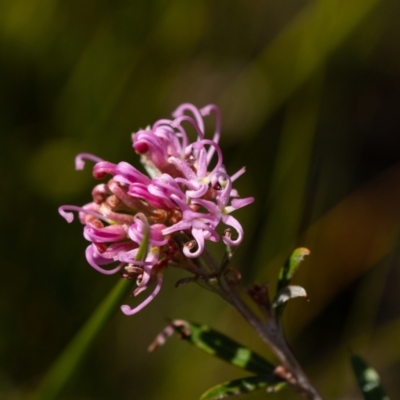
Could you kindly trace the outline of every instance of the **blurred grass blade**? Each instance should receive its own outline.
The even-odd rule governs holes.
[[[232,124],[240,122],[253,127],[250,131],[255,132],[262,127],[264,122],[273,113],[305,82],[319,69],[323,67],[326,61],[354,32],[367,18],[382,0],[317,0],[307,4],[261,53],[257,56],[253,62],[236,80],[219,101],[223,109],[233,110],[239,96],[241,96],[241,110],[233,116]]]
[[[258,374],[273,374],[275,367],[262,357],[248,348],[240,344],[221,333],[206,326],[182,320],[175,320],[160,333],[149,347],[149,351],[153,350],[157,347],[165,343],[165,341],[173,332],[177,332],[181,338],[188,341],[200,349],[211,355],[219,358],[239,368]]]
[[[278,277],[277,290],[278,293],[285,287],[289,285],[293,276],[297,270],[300,264],[303,260],[305,256],[310,254],[310,251],[306,248],[298,248],[295,249],[282,268]]]
[[[265,388],[269,387],[272,389],[271,392],[275,392],[283,387],[281,382],[279,382],[277,378],[271,375],[269,376],[255,376],[242,378],[220,384],[210,389],[201,396],[200,400],[213,400],[222,399],[243,394],[249,393]]]
[[[121,302],[131,289],[133,281],[121,278],[111,291],[94,312],[89,319],[68,345],[58,358],[54,363],[34,394],[29,398],[32,400],[49,400],[58,399],[61,392],[74,375],[90,348],[114,313],[119,307]],[[136,260],[140,260],[144,259],[147,253],[148,243],[148,231],[147,231],[137,253]]]
[[[365,400],[389,400],[389,398],[386,394],[380,382],[379,374],[371,367],[360,357],[356,355],[352,355],[351,360],[352,365],[357,381]]]
[[[46,400],[57,399],[65,386],[75,373],[90,348],[106,324],[119,306],[121,301],[128,293],[132,286],[132,281],[120,279],[109,294],[98,307],[86,323],[76,335],[54,363],[36,392],[31,398],[33,400]]]

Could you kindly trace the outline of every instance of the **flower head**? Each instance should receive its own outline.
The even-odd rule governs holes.
[[[92,192],[92,202],[81,207],[66,205],[60,207],[59,212],[69,222],[73,221],[73,211],[78,212],[80,221],[84,226],[84,238],[90,243],[86,251],[87,262],[97,271],[107,275],[120,272],[123,278],[136,280],[135,296],[155,284],[152,294],[133,310],[127,305],[120,307],[125,314],[132,315],[147,305],[160,291],[165,268],[169,265],[177,265],[182,257],[195,258],[202,255],[207,240],[216,242],[221,240],[216,228],[221,224],[228,226],[221,238],[227,246],[237,246],[243,239],[242,225],[229,213],[251,203],[253,198],[240,199],[237,192],[233,187],[233,182],[245,172],[243,168],[230,177],[223,166],[223,155],[218,143],[220,135],[220,112],[214,104],[200,109],[191,104],[185,103],[178,107],[173,114],[173,119],[161,119],[148,128],[133,134],[133,148],[140,156],[148,175],[125,162],[114,164],[87,153],[79,154],[76,158],[76,169],[83,169],[86,160],[94,161],[93,176],[97,179],[109,178],[108,182],[96,185]],[[215,128],[211,138],[207,138],[203,118],[212,113],[215,118]],[[144,259],[137,260],[138,250],[146,231],[148,235],[148,249]],[[189,239],[182,249],[176,245],[175,236],[182,233]],[[195,141],[189,141],[188,128],[195,133]],[[232,235],[232,228],[237,233]]]

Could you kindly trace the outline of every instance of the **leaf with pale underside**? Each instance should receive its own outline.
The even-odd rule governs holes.
[[[150,351],[165,343],[166,339],[171,336],[173,332],[178,333],[181,338],[196,346],[198,348],[213,356],[217,357],[229,363],[234,366],[254,373],[263,375],[268,374],[272,376],[275,366],[253,351],[235,341],[223,334],[207,326],[194,323],[182,320],[175,320],[158,335],[149,348]]]
[[[283,387],[282,383],[275,377],[271,375],[265,376],[252,376],[238,379],[220,384],[211,388],[200,397],[200,400],[218,400],[239,395],[255,392],[255,391],[267,388],[267,390],[273,393],[277,391]]]
[[[287,286],[281,289],[277,294],[272,304],[272,308],[276,308],[284,304],[288,301],[294,298],[303,297],[307,298],[307,294],[304,288],[300,286],[292,285],[291,286]]]
[[[379,376],[375,369],[371,367],[360,357],[356,355],[352,355],[351,360],[352,365],[355,376],[359,387],[362,393],[365,400],[389,400],[389,398],[386,394],[381,384]]]

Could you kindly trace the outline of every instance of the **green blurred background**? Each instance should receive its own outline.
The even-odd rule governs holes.
[[[236,183],[243,197],[254,195],[256,203],[236,213],[246,228],[245,242],[234,257],[234,265],[242,271],[245,284],[275,282],[279,266],[296,245],[306,246],[312,251],[294,281],[306,287],[310,301],[295,300],[287,309],[284,321],[291,344],[316,386],[329,399],[359,399],[349,366],[350,349],[361,354],[379,370],[391,398],[400,398],[398,379],[400,363],[400,247],[399,236],[400,210],[400,3],[396,0],[208,0],[107,0],[3,0],[0,5],[0,112],[2,189],[0,199],[1,237],[0,272],[0,399],[20,399],[36,385],[51,364],[118,278],[99,275],[87,265],[84,255],[85,244],[79,222],[69,225],[57,214],[58,205],[88,203],[93,182],[90,170],[74,172],[74,155],[85,150],[113,162],[123,160],[139,165],[131,146],[130,133],[169,115],[180,103],[188,101],[200,107],[213,102],[221,107],[223,130],[222,142],[227,168],[232,173],[245,164],[248,172]],[[268,351],[237,314],[216,297],[194,285],[173,287],[182,274],[170,269],[159,297],[141,313],[129,318],[118,311],[61,399],[130,399],[194,399],[211,386],[244,374],[175,339],[151,355],[145,348],[166,324],[166,317],[183,318],[209,324],[271,358]],[[298,396],[287,391],[272,398],[294,400]],[[262,392],[249,398],[261,399],[267,396]]]

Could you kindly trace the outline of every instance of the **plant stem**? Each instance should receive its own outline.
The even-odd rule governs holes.
[[[264,342],[269,346],[284,368],[287,381],[302,395],[309,400],[323,400],[322,397],[311,383],[297,360],[293,354],[285,338],[282,327],[276,319],[270,318],[266,321],[261,321],[245,303],[232,286],[221,276],[220,281],[220,286],[221,290],[220,295],[235,308],[254,329]]]

